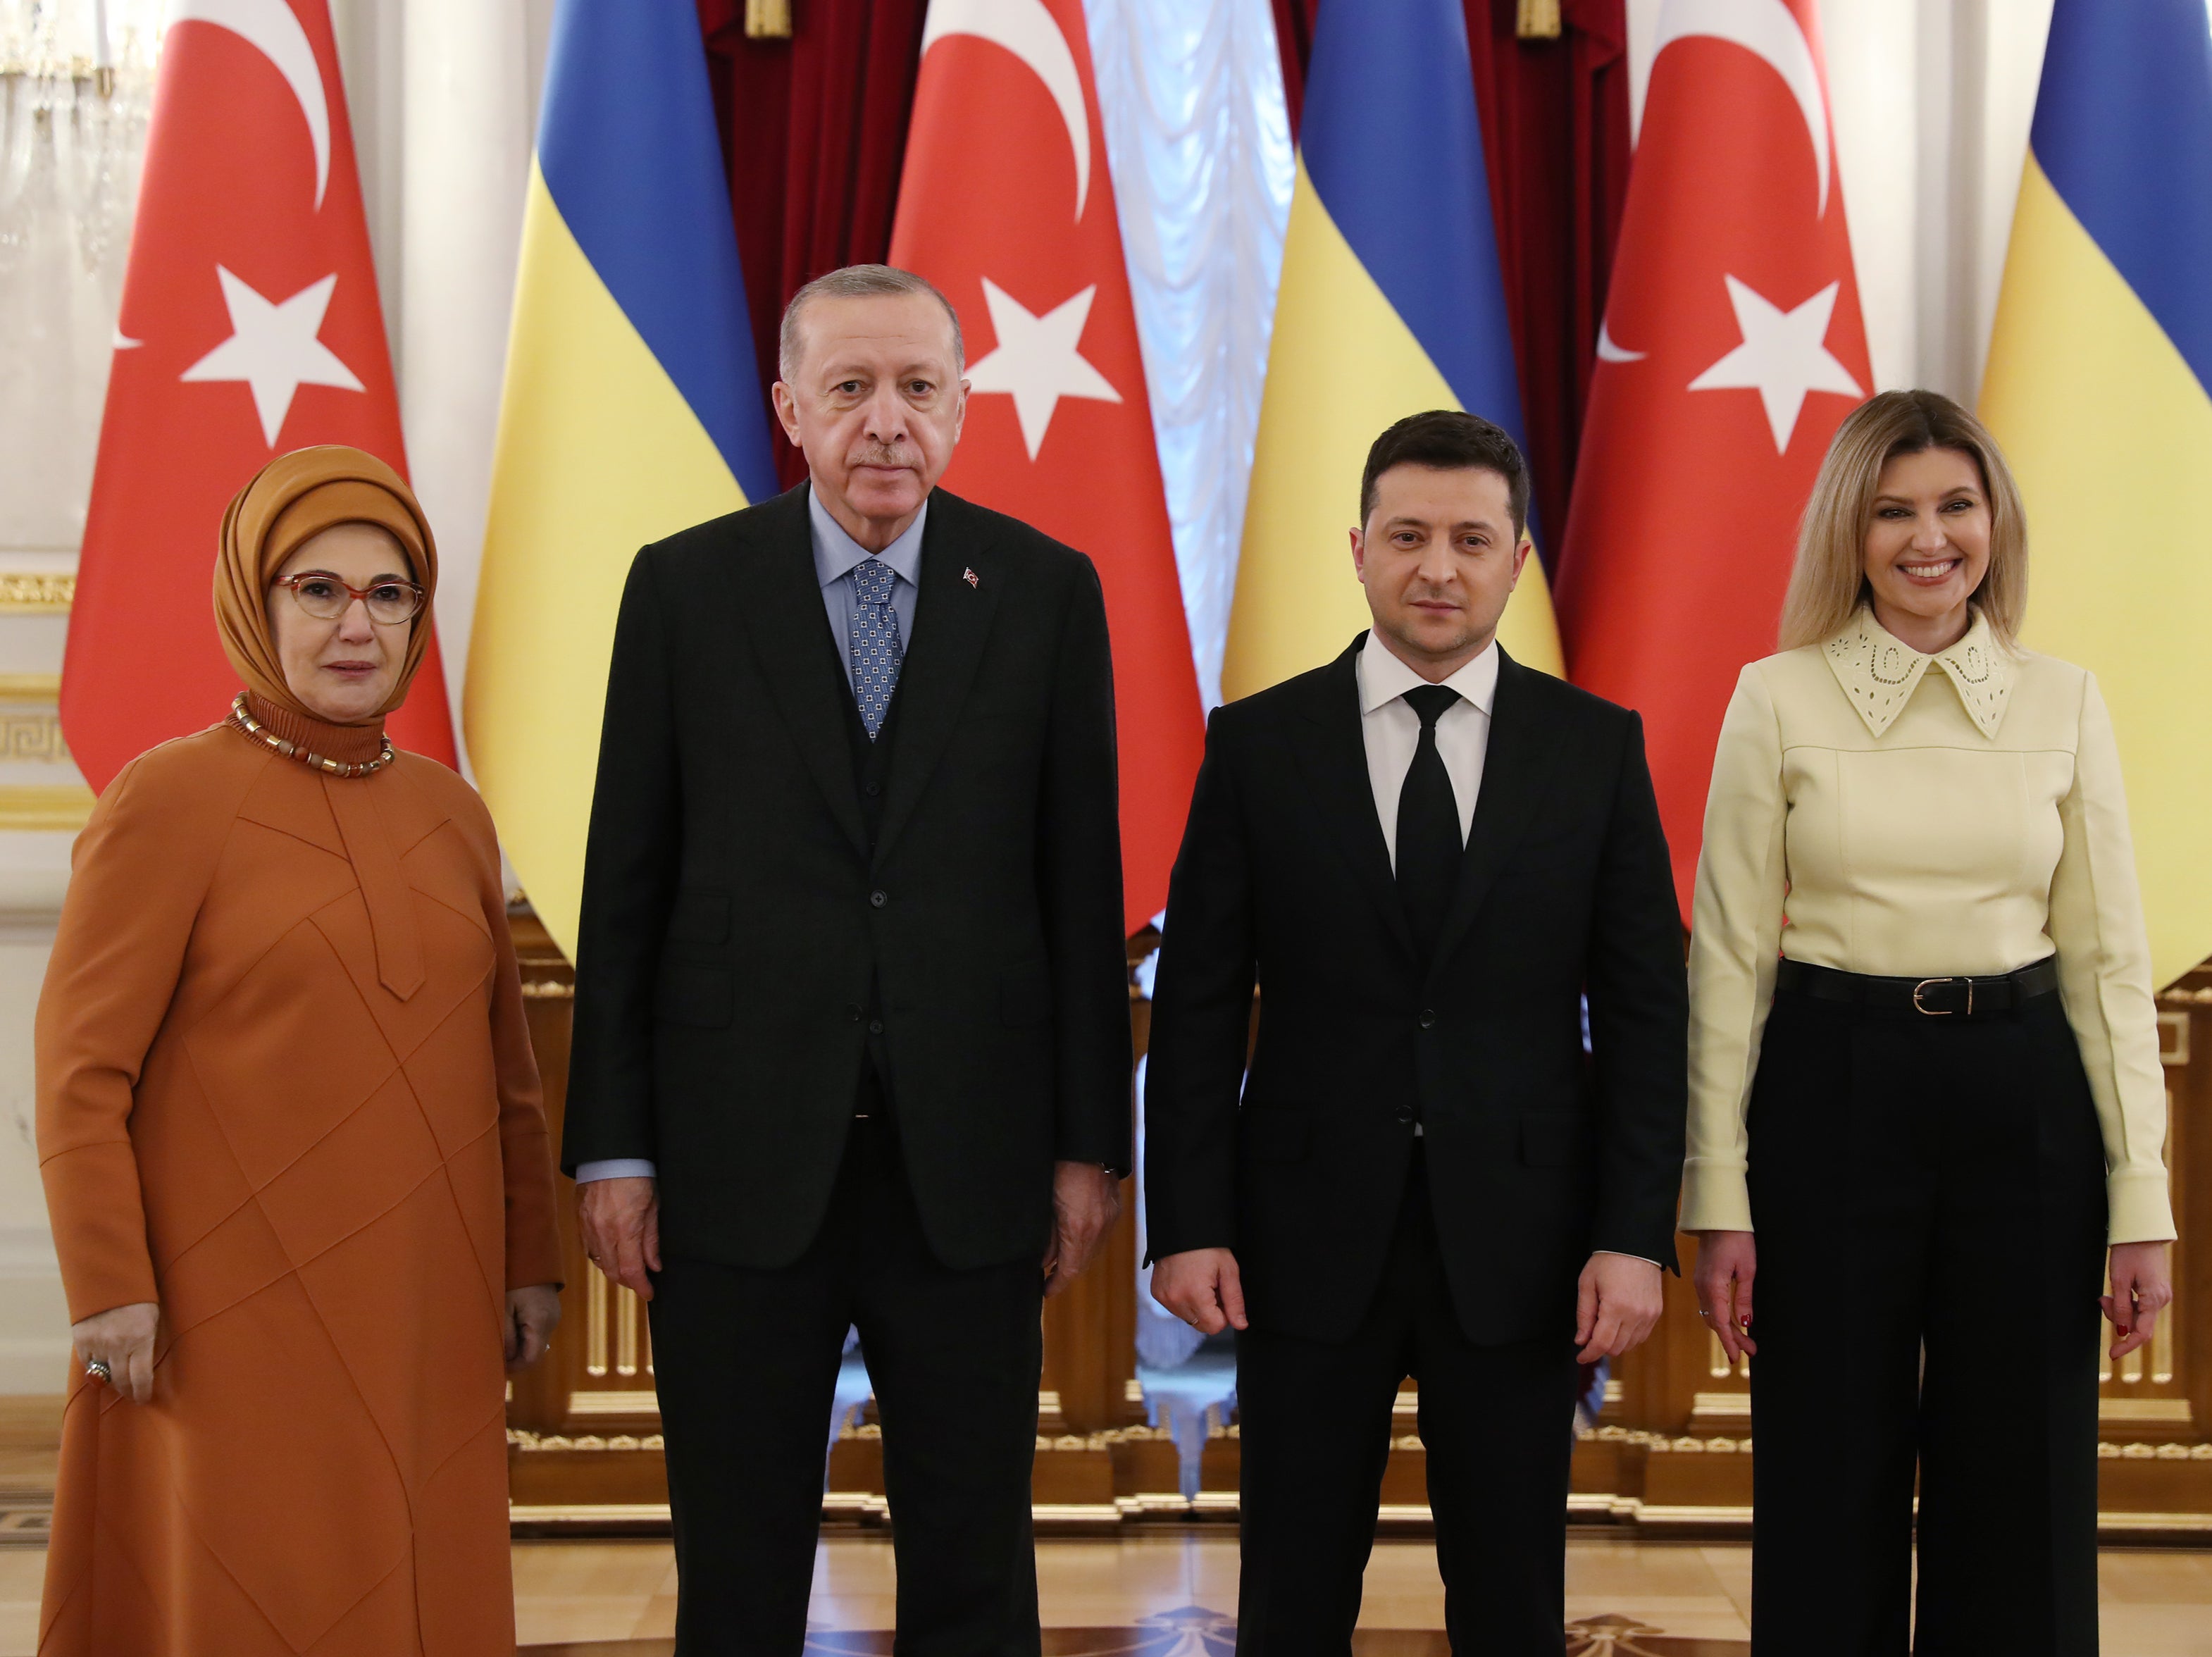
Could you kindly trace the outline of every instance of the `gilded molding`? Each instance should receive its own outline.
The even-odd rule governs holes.
[[[0,762],[30,762],[70,764],[71,757],[58,714],[47,711],[32,713],[0,711]]]
[[[599,1435],[543,1435],[526,1429],[509,1428],[506,1435],[509,1448],[525,1454],[555,1452],[664,1452],[665,1442],[662,1434]]]
[[[84,827],[95,801],[92,792],[81,783],[54,785],[0,785],[0,830],[76,832]]]
[[[2154,1423],[2186,1427],[2192,1423],[2193,1415],[2188,1399],[2167,1398],[2116,1397],[2106,1396],[2100,1399],[2100,1419],[2106,1425]]]
[[[1701,1438],[1692,1435],[1672,1435],[1608,1425],[1578,1432],[1578,1439],[1617,1443],[1644,1448],[1651,1454],[1750,1454],[1753,1448],[1751,1436],[1717,1436]]]
[[[72,605],[77,579],[74,574],[33,574],[10,572],[0,574],[0,614],[67,614]]]
[[[635,1417],[659,1415],[657,1393],[649,1389],[601,1390],[574,1390],[568,1400],[568,1414],[575,1417],[604,1416]]]

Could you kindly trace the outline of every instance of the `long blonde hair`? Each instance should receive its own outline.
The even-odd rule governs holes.
[[[1854,410],[1838,428],[1820,470],[1802,522],[1779,628],[1779,645],[1784,651],[1822,642],[1841,631],[1869,595],[1863,551],[1881,469],[1890,459],[1932,449],[1950,449],[1976,462],[1990,512],[1990,558],[1985,574],[1972,598],[2002,647],[2014,648],[2025,615],[2027,579],[2027,544],[2022,499],[2007,463],[1991,435],[1972,414],[1948,398],[1924,389],[1881,392]]]

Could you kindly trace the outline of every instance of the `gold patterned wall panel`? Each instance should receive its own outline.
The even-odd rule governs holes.
[[[0,673],[0,830],[73,832],[83,827],[94,798],[77,776],[58,715],[59,677],[52,674]],[[0,580],[46,581],[70,578],[0,576]]]
[[[0,614],[66,614],[71,607],[77,577],[70,574],[31,574],[17,572],[0,572]]]

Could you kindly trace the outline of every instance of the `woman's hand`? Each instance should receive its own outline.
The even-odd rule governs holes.
[[[153,1393],[155,1346],[160,1311],[156,1302],[137,1302],[113,1308],[73,1325],[70,1338],[81,1363],[101,1363],[107,1366],[109,1383],[121,1398],[141,1404],[149,1401]]]
[[[507,1314],[504,1357],[510,1374],[532,1366],[544,1354],[562,1315],[558,1289],[550,1284],[509,1290],[506,1296]]]
[[[2105,1314],[2115,1326],[2118,1337],[2109,1351],[2114,1362],[2144,1345],[2152,1338],[2158,1314],[2172,1299],[2169,1243],[2158,1241],[2116,1244],[2109,1251],[2110,1293],[2100,1298]]]
[[[1707,1230],[1698,1233],[1699,1247],[1694,1278],[1702,1317],[1720,1341],[1732,1367],[1740,1356],[1756,1355],[1756,1344],[1747,1332],[1753,1319],[1753,1287],[1757,1268],[1754,1233],[1745,1230]]]

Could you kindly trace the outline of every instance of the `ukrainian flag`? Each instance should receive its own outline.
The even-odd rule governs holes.
[[[471,761],[518,877],[556,943],[574,957],[586,835],[615,618],[631,556],[641,544],[765,498],[775,489],[767,425],[697,18],[692,0],[559,0],[553,23],[544,99],[528,192],[480,586],[463,705]]]
[[[2212,563],[2203,543],[2212,527],[2212,45],[2204,0],[2057,0],[1982,398],[1983,415],[2008,455],[2026,499],[2033,555],[2027,644],[2094,671],[2110,707],[2121,749],[2157,980],[2165,984],[2212,954],[2212,865],[2203,841],[2212,811],[2212,744],[2203,711],[2212,701]]]
[[[1223,679],[1228,697],[1247,695],[1332,659],[1370,618],[1351,565],[1346,531],[1356,522],[1363,463],[1372,440],[1395,419],[1428,409],[1458,407],[1491,419],[1526,445],[1461,0],[1322,0],[1316,22],[1300,148]],[[1564,667],[1544,570],[1532,556],[1501,624],[1500,639],[1516,659],[1558,676]]]

